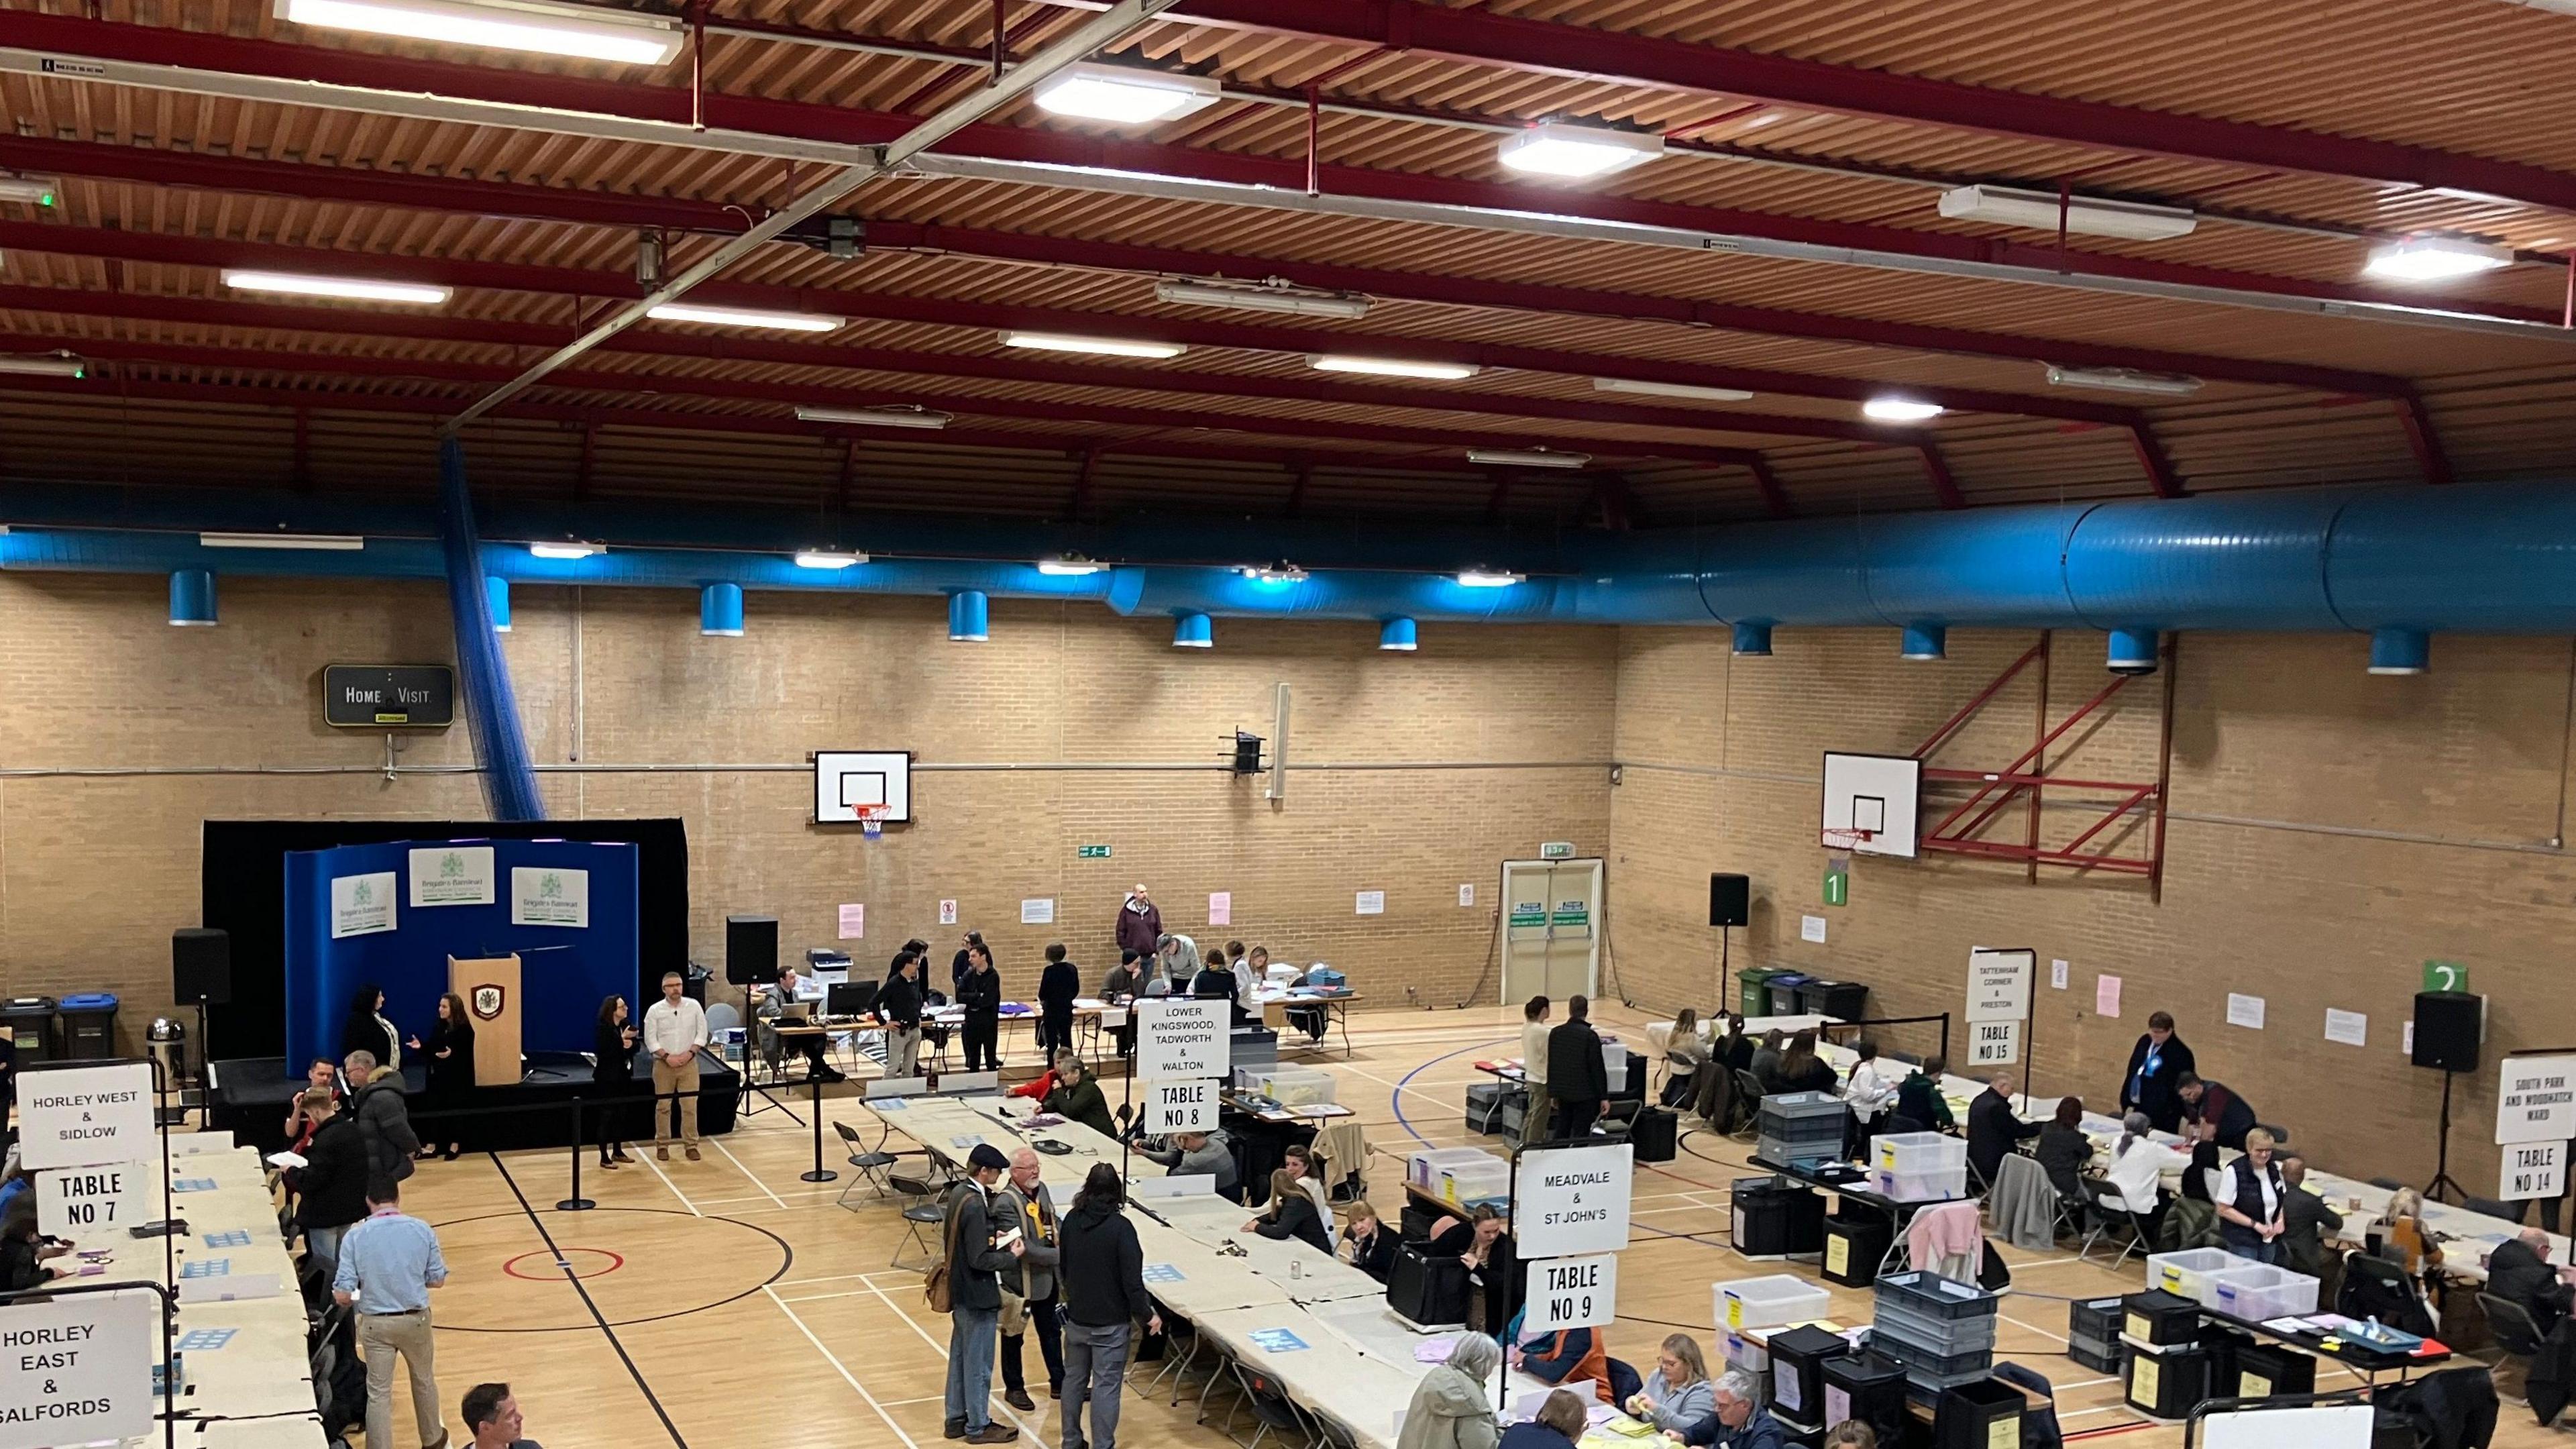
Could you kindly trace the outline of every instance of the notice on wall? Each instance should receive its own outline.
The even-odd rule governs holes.
[[[843,940],[864,939],[865,907],[860,903],[845,903],[838,906],[837,938]]]
[[[1517,1177],[1517,1194],[1511,1218],[1517,1251],[1527,1258],[1561,1258],[1619,1251],[1629,1244],[1633,1149],[1625,1142],[1595,1146],[1536,1148],[1522,1152]]]
[[[1230,1002],[1220,999],[1145,997],[1136,1002],[1138,1033],[1135,1072],[1140,1079],[1163,1081],[1225,1077],[1230,1067]]]
[[[2264,1029],[2266,1001],[2261,997],[2229,992],[2226,1007],[2226,1020],[2231,1025],[2254,1030]]]
[[[1355,902],[1355,914],[1365,916],[1385,914],[1385,892],[1381,890],[1356,891]]]
[[[20,1149],[23,1166],[31,1170],[159,1160],[154,1130],[151,1065],[143,1060],[95,1064],[30,1066],[17,1073],[16,1096],[20,1118]]]
[[[1970,1038],[1969,1064],[1973,1066],[2009,1065],[2018,1061],[2023,1022],[2015,1021],[1978,1021],[1968,1023]]]
[[[941,899],[938,904],[938,920],[941,925],[955,925],[958,920],[958,902],[953,899]]]
[[[5,1351],[0,1351],[0,1449],[41,1449],[45,1446],[140,1438],[154,1428],[153,1372],[158,1355],[157,1317],[162,1300],[149,1290],[133,1289],[12,1303],[6,1310]]]
[[[1459,885],[1457,893],[1458,905],[1463,908],[1473,907],[1476,903],[1476,886],[1472,883],[1463,883]]]
[[[2401,1054],[2411,1058],[2413,1051],[2413,1044],[2415,1024],[2411,1019],[2402,1026]]]
[[[1150,1080],[1143,1082],[1143,1130],[1148,1133],[1205,1132],[1217,1127],[1219,1107],[1218,1082],[1212,1079],[1191,1080]]]
[[[1827,923],[1825,917],[1813,915],[1802,915],[1800,928],[1801,940],[1812,943],[1824,943],[1827,938]]]
[[[2025,949],[1974,948],[1971,952],[1969,982],[1965,1016],[1971,1022],[2019,1021],[2028,1017],[2036,961],[2035,952]]]
[[[2050,981],[2053,989],[2062,990],[2068,989],[2071,969],[2070,962],[2064,959],[2052,959],[2051,965]]]
[[[2120,1016],[2121,978],[2114,975],[2105,974],[2097,976],[2096,989],[2096,1012],[2099,1016],[2116,1019]]]
[[[1020,922],[1025,925],[1036,925],[1053,924],[1055,917],[1055,900],[1051,898],[1024,898],[1020,904]]]
[[[331,885],[331,937],[335,939],[391,931],[396,928],[396,896],[398,887],[394,871],[332,878]]]
[[[1209,926],[1231,926],[1231,892],[1211,892],[1208,896],[1207,914]]]
[[[1530,1261],[1527,1265],[1525,1308],[1523,1330],[1525,1335],[1545,1334],[1575,1328],[1607,1325],[1615,1321],[1617,1257],[1613,1253],[1589,1256]]]
[[[153,1214],[145,1185],[158,1175],[157,1164],[135,1162],[99,1165],[40,1173],[35,1177],[39,1232],[79,1244],[103,1245],[110,1236],[131,1241],[127,1230],[149,1220]]]
[[[2367,1014],[2328,1008],[2325,1014],[2324,1036],[2326,1040],[2357,1047],[2366,1045],[2367,1031]]]
[[[2500,1063],[2498,1109],[2495,1140],[2501,1144],[2576,1138],[2576,1054],[2509,1056]]]
[[[495,860],[492,846],[450,846],[412,849],[408,852],[409,906],[416,908],[462,905],[489,905],[495,903]]]
[[[2566,1181],[2566,1141],[2562,1139],[2543,1142],[2520,1142],[2503,1144],[2497,1198],[2503,1201],[2519,1201],[2531,1199],[2554,1200],[2564,1193]]]
[[[513,867],[511,880],[512,924],[586,929],[589,924],[587,887],[589,871],[538,867]]]

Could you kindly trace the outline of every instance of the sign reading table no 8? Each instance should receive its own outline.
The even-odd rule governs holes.
[[[1214,1080],[1148,1080],[1142,1085],[1146,1094],[1143,1130],[1149,1133],[1206,1132],[1217,1127],[1219,1111],[1217,1084]]]

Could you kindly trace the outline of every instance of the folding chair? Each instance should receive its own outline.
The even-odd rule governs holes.
[[[1741,1126],[1730,1135],[1740,1138],[1752,1138],[1758,1123],[1759,1107],[1765,1093],[1759,1078],[1750,1069],[1735,1069],[1734,1075],[1737,1085],[1736,1098],[1737,1108],[1741,1115]]]
[[[2466,1196],[2463,1206],[2470,1212],[2502,1219],[2519,1225],[2525,1223],[2529,1215],[2529,1200],[2509,1203],[2498,1200],[2474,1196]]]
[[[1593,1127],[1593,1135],[1610,1142],[1620,1142],[1628,1140],[1633,1129],[1635,1117],[1644,1104],[1634,1098],[1608,1102]]]
[[[2141,1225],[2114,1188],[2108,1182],[2096,1181],[2086,1184],[2095,1218],[2093,1229],[2079,1248],[2079,1261],[2087,1258],[2094,1245],[2108,1235],[2120,1240],[2120,1252],[2113,1265],[2115,1271],[2122,1267],[2132,1253],[2143,1255],[2152,1252]]]
[[[2498,1366],[2497,1389],[2499,1395],[2527,1403],[2525,1392],[2531,1359],[2542,1350],[2543,1341],[2535,1321],[2522,1306],[2481,1291],[2476,1300],[2484,1311],[2498,1347],[2503,1350],[2507,1362]]]
[[[873,1184],[880,1198],[886,1192],[885,1171],[899,1160],[894,1153],[864,1147],[857,1131],[847,1121],[835,1121],[834,1127],[848,1149],[848,1163],[857,1170],[836,1200],[836,1205],[848,1207],[847,1197],[863,1183]]]
[[[914,1199],[903,1206],[901,1216],[907,1227],[907,1242],[898,1248],[889,1266],[900,1268],[911,1266],[922,1272],[938,1263],[934,1239],[925,1236],[925,1228],[937,1233],[944,1221],[945,1211],[935,1197],[937,1188],[925,1178],[888,1173],[886,1181],[892,1189]],[[907,1265],[904,1254],[907,1249],[917,1250],[923,1255],[917,1264]]]
[[[1265,1436],[1276,1430],[1284,1444],[1294,1432],[1298,1449],[1315,1449],[1317,1435],[1307,1416],[1287,1396],[1283,1386],[1266,1374],[1237,1363],[1234,1367],[1235,1377],[1245,1390],[1244,1405],[1249,1407],[1256,1421],[1256,1429],[1243,1449],[1258,1449]],[[1232,1414],[1230,1410],[1225,1431],[1230,1439]]]

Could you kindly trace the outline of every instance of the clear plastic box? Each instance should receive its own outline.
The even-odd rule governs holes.
[[[1507,1197],[1510,1189],[1510,1165],[1499,1159],[1488,1158],[1489,1166],[1462,1163],[1449,1165],[1441,1170],[1437,1191],[1443,1200],[1455,1206],[1471,1206],[1480,1201]]]
[[[1963,1169],[1967,1160],[1967,1145],[1964,1139],[1933,1132],[1875,1135],[1871,1139],[1870,1165],[1874,1168],[1902,1176],[1945,1174],[1955,1169]]]
[[[1287,1107],[1335,1102],[1338,1079],[1326,1072],[1297,1066],[1281,1066],[1258,1072],[1252,1090]]]
[[[1913,1203],[1955,1200],[1966,1197],[1966,1165],[1963,1161],[1954,1167],[1943,1171],[1921,1172],[1897,1172],[1874,1168],[1869,1175],[1870,1191],[1895,1202]]]
[[[1717,1328],[1728,1331],[1782,1326],[1829,1315],[1830,1291],[1789,1274],[1713,1283],[1713,1311]]]
[[[2259,1265],[2219,1248],[2200,1248],[2171,1253],[2150,1255],[2147,1262],[2148,1287],[2200,1302],[2206,1307],[2216,1307],[2215,1287],[2209,1280],[2217,1274]]]
[[[1443,1170],[1453,1165],[1502,1161],[1478,1146],[1419,1149],[1408,1158],[1407,1179],[1412,1185],[1436,1192],[1439,1188]]]
[[[2204,1281],[2211,1295],[2203,1299],[2204,1305],[2234,1317],[2258,1322],[2277,1317],[2314,1313],[2321,1284],[2317,1278],[2269,1265],[2259,1264],[2207,1274]]]

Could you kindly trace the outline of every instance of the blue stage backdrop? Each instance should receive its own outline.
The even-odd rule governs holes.
[[[523,1050],[589,1051],[598,1004],[611,993],[634,997],[638,970],[638,848],[632,844],[492,838],[355,845],[285,855],[286,1062],[291,1076],[316,1055],[338,1059],[343,1026],[359,986],[372,982],[387,993],[386,1013],[404,1039],[428,1034],[448,981],[447,959],[521,955]]]

